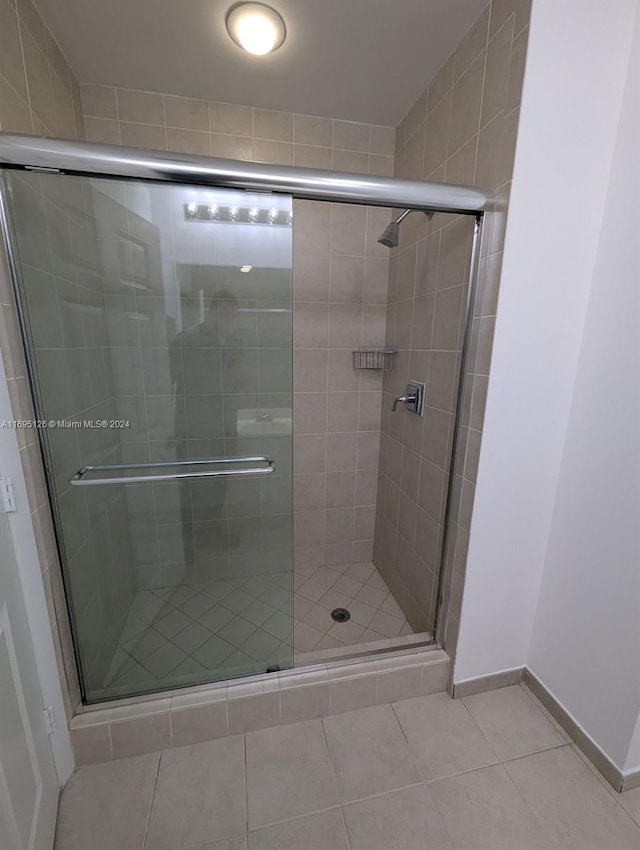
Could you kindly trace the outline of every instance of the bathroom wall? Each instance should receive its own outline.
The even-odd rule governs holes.
[[[481,459],[455,680],[459,681],[527,665],[590,739],[622,770],[640,769],[636,728],[640,699],[637,659],[640,652],[640,545],[637,518],[640,505],[638,435],[638,278],[640,274],[635,210],[639,183],[639,12],[638,0],[623,0],[613,5],[591,0],[580,3],[580,17],[571,7],[548,0],[535,0],[503,269],[502,289]],[[525,343],[543,336],[542,347]]]
[[[423,215],[411,214],[401,228],[401,244],[393,253],[389,283],[388,340],[399,346],[399,368],[385,377],[380,481],[374,559],[415,629],[433,627],[448,464],[451,453],[454,399],[459,369],[462,325],[473,222],[467,218],[436,215],[430,223]],[[528,34],[529,0],[492,0],[397,128],[395,176],[473,185],[496,192],[502,207],[499,213],[488,216],[481,267],[484,293],[473,321],[471,371],[466,382],[465,412],[454,482],[453,545],[448,550],[444,608],[445,631],[441,635],[449,652],[455,653],[470,520],[489,371],[506,208],[509,192]],[[390,415],[392,398],[403,393],[408,377],[427,382],[427,410],[422,422],[402,409]]]
[[[0,129],[7,132],[79,138],[85,137],[78,83],[50,33],[30,0],[0,0]],[[35,432],[31,429],[18,431],[23,468],[27,482],[29,502],[49,609],[49,613],[66,712],[70,717],[79,701],[79,690],[58,559],[52,529]],[[5,371],[15,419],[30,419],[33,415],[26,377],[26,368],[17,330],[16,314],[5,258],[0,259],[0,344],[2,348]]]
[[[385,311],[389,252],[376,242],[391,217],[386,209],[295,201],[294,208],[293,294],[294,300],[294,489],[296,565],[302,566],[370,560],[372,555],[379,444],[382,374],[353,371],[351,350],[364,346],[385,345]],[[390,128],[152,93],[85,85],[81,86],[87,139],[115,144],[382,175],[392,174],[395,131]]]

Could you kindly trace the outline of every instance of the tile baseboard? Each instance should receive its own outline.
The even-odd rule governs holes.
[[[525,668],[520,667],[485,676],[454,682],[451,688],[451,694],[452,698],[456,699],[473,696],[474,695],[520,683],[523,679]]]
[[[450,659],[445,651],[435,648],[404,650],[373,660],[322,664],[308,670],[293,670],[256,677],[177,691],[163,695],[86,708],[72,718],[69,728],[77,766],[152,752],[171,747],[180,747],[250,731],[306,720],[445,691],[450,673]]]
[[[618,793],[640,787],[640,770],[625,773],[613,762],[581,728],[571,715],[537,677],[526,666],[485,676],[453,683],[451,691],[452,698],[462,698],[515,684],[522,682],[540,702],[585,757],[610,785]]]

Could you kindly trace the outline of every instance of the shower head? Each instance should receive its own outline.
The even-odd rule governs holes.
[[[378,240],[379,243],[389,248],[397,247],[399,243],[399,223],[395,221],[388,225]]]
[[[400,224],[403,220],[412,210],[410,209],[405,209],[397,219],[389,224],[377,241],[386,247],[391,248],[399,246],[399,238]],[[425,215],[430,219],[434,216],[434,211],[425,211]]]

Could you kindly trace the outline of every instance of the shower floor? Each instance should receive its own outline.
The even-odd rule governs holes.
[[[287,572],[253,577],[215,581],[203,585],[185,584],[175,587],[140,591],[136,593],[105,683],[111,693],[172,688],[207,676],[213,667],[237,676],[240,669],[280,659],[289,652],[291,574]],[[404,643],[413,632],[380,574],[371,562],[341,565],[301,568],[294,571],[294,662],[296,666],[343,655],[357,645],[375,642],[376,646]],[[334,622],[330,612],[336,608],[346,608],[352,615],[347,622]]]

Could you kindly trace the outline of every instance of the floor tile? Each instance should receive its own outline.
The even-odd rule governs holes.
[[[463,702],[501,760],[513,759],[565,744],[567,740],[557,729],[520,685],[515,685],[465,698]]]
[[[337,622],[333,622],[327,633],[330,636],[335,638],[345,645],[351,645],[359,643],[366,628],[353,620],[349,620],[343,623]]]
[[[280,646],[281,642],[278,638],[262,629],[255,629],[245,642],[240,647],[241,651],[247,654],[257,661],[263,661],[269,658]]]
[[[350,565],[343,575],[362,583],[366,583],[375,571],[375,566],[371,563],[355,563]]]
[[[357,594],[355,598],[377,609],[378,609],[385,599],[388,594],[387,588],[381,589],[365,584]]]
[[[456,850],[555,850],[553,842],[522,798],[502,765],[497,765],[436,781],[429,786]]]
[[[304,616],[300,618],[304,623],[319,631],[322,634],[326,634],[333,625],[335,621],[331,617],[330,611],[326,608],[320,605],[314,605]]]
[[[369,605],[355,598],[350,602],[348,608],[351,614],[352,620],[365,627],[369,626],[373,617],[376,613],[376,609]]]
[[[188,617],[184,613],[177,609],[173,609],[169,613],[165,613],[158,619],[154,623],[154,627],[160,634],[169,639],[186,627],[193,621]]]
[[[435,806],[428,786],[420,785],[350,804],[343,808],[352,850],[454,850],[443,821]]]
[[[145,667],[159,679],[166,677],[170,671],[174,669],[178,664],[186,659],[187,654],[172,643],[168,642],[161,646],[144,659],[143,666]]]
[[[369,624],[371,629],[389,638],[398,636],[404,624],[404,620],[380,610],[374,616]]]
[[[249,850],[304,850],[349,850],[349,844],[346,833],[342,813],[338,808],[330,811],[299,818],[249,833]]]
[[[297,651],[302,652],[308,652],[312,651],[323,636],[322,632],[303,622],[298,622],[294,628],[294,641]]]
[[[640,826],[640,787],[625,792],[621,794],[618,794],[614,797]]]
[[[394,709],[425,779],[431,780],[495,763],[498,759],[461,701],[452,700],[445,692],[394,703]]]
[[[199,619],[200,624],[211,630],[213,632],[217,632],[228,623],[233,620],[235,615],[229,610],[221,606],[216,604],[203,615]]]
[[[323,810],[338,805],[338,796],[324,737],[321,721],[310,721],[253,732],[247,734],[247,785],[249,824],[250,829],[275,823],[298,816]]]
[[[247,850],[247,840],[246,835],[242,835],[205,844],[206,845],[200,845],[196,848],[192,848],[192,850]]]
[[[558,844],[565,850],[637,850],[640,846],[640,828],[624,810],[572,748],[568,746],[547,751],[508,763],[505,767],[534,812]]]
[[[327,589],[326,587],[316,582],[312,579],[309,579],[303,583],[297,591],[297,594],[313,602],[317,602],[325,593]]]
[[[152,754],[81,767],[70,779],[61,797],[56,833],[55,850],[141,850],[155,783],[159,756]]]
[[[206,668],[210,670],[214,670],[221,665],[225,660],[236,648],[216,635],[207,641],[193,653],[193,657]]]
[[[198,622],[195,621],[172,638],[172,642],[185,652],[191,654],[212,636],[211,631]]]
[[[243,833],[246,829],[244,759],[244,741],[241,735],[163,752],[158,776],[158,780],[149,823],[146,850],[174,850]]]
[[[390,706],[375,707],[324,718],[323,722],[330,754],[342,800],[351,801],[418,783],[421,778],[403,734]]]

